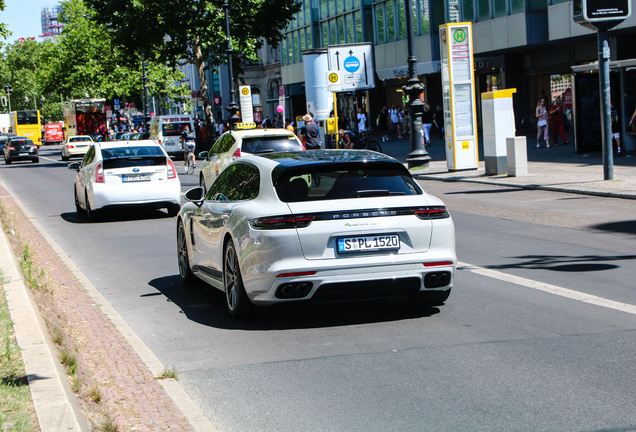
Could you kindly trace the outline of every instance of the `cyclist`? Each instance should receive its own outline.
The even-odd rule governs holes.
[[[342,140],[344,148],[347,149],[353,149],[356,142],[356,137],[354,133],[352,131],[348,130],[340,129],[338,133],[339,133],[340,137],[340,140]]]
[[[186,168],[188,164],[188,154],[195,151],[195,143],[194,138],[191,133],[188,125],[185,125],[182,133],[180,138],[181,140],[182,148],[184,151],[184,160]]]

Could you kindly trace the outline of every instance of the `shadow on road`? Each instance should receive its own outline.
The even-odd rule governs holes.
[[[100,211],[95,221],[90,221],[83,215],[79,215],[75,212],[67,212],[60,215],[62,219],[67,222],[76,224],[117,222],[143,220],[172,218],[164,210],[150,207],[133,207],[129,208],[123,207],[122,208],[103,210]]]
[[[155,288],[170,301],[175,303],[190,320],[207,326],[224,329],[257,330],[279,330],[320,328],[414,319],[433,316],[441,311],[437,308],[416,307],[404,298],[400,297],[337,303],[324,303],[318,304],[298,302],[262,308],[259,308],[255,317],[247,320],[238,320],[231,317],[226,310],[224,293],[203,283],[190,286],[183,285],[179,274],[151,280],[148,284]],[[154,297],[158,293],[146,293],[142,297]]]

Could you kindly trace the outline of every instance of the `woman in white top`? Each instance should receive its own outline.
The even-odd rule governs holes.
[[[550,148],[549,142],[549,138],[547,116],[547,105],[546,100],[543,96],[539,102],[536,108],[537,128],[537,143],[536,147],[539,148],[540,146],[540,141],[542,134],[546,144],[546,148]]]
[[[366,114],[362,111],[362,108],[358,108],[357,121],[358,119],[358,131],[366,130],[367,128],[366,124],[367,120]]]

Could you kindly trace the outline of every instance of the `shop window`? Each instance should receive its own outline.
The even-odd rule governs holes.
[[[376,43],[381,44],[386,42],[385,33],[385,22],[384,9],[384,5],[385,4],[381,3],[374,6],[375,23],[375,27]]]
[[[481,21],[487,20],[491,18],[490,11],[490,0],[478,0],[478,20]]]
[[[505,17],[507,14],[507,0],[494,0],[494,18]]]
[[[354,33],[354,25],[353,14],[348,14],[345,16],[346,22],[346,34],[347,36],[346,43],[353,43],[355,42]]]
[[[386,27],[387,31],[386,38],[387,42],[392,42],[396,40],[395,16],[394,5],[394,0],[390,0],[386,2]]]
[[[405,8],[405,2],[401,1],[396,1],[398,12],[397,10],[398,24],[398,39],[406,39]]]
[[[363,39],[362,26],[362,17],[360,12],[356,12],[354,13],[354,17],[356,32],[356,40],[357,42],[361,42],[365,39]]]
[[[464,22],[473,21],[474,21],[474,4],[473,0],[462,0],[462,18]],[[519,0],[523,2],[525,0]]]
[[[511,0],[510,7],[510,13],[512,14],[521,13],[525,12],[525,0]]]

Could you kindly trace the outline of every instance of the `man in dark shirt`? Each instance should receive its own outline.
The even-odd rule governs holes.
[[[302,117],[305,122],[305,126],[301,128],[300,132],[300,136],[304,143],[307,150],[315,149],[319,149],[320,147],[319,130],[317,125],[312,121],[313,119],[309,113]]]

